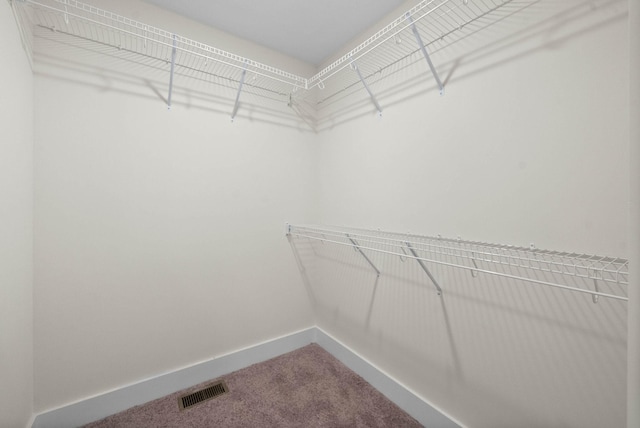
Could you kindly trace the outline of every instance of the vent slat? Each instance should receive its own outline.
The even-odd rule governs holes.
[[[181,397],[180,396],[178,400],[180,409],[183,410],[190,407],[221,395],[227,393],[228,389],[226,385],[223,381],[220,381],[215,384],[211,385],[200,390]]]

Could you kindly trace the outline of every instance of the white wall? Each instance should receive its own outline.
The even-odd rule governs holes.
[[[564,2],[540,1],[511,19],[494,25],[476,36],[431,55],[443,79],[447,81],[446,96],[440,97],[424,60],[370,84],[385,112],[380,120],[362,87],[321,111],[319,203],[322,223],[454,237],[484,241],[625,257],[627,252],[626,213],[628,194],[627,41],[626,2]],[[301,257],[311,273],[310,287],[315,299],[319,327],[343,341],[460,422],[475,427],[552,426],[599,427],[625,425],[626,303],[608,301],[594,305],[588,296],[485,277],[474,279],[467,273],[434,268],[445,293],[440,299],[419,266],[383,256],[370,255],[384,273],[379,281],[356,252],[318,244]]]
[[[590,297],[436,268],[445,295],[438,298],[419,267],[383,257],[374,258],[384,273],[378,282],[355,253],[318,246],[299,255],[311,278],[304,289],[290,248],[282,234],[284,221],[328,223],[442,235],[563,250],[626,256],[625,209],[628,193],[626,92],[627,72],[625,2],[541,1],[512,19],[489,28],[479,36],[432,55],[448,87],[445,97],[439,97],[423,60],[371,85],[385,111],[380,121],[362,88],[319,111],[321,134],[309,134],[304,123],[283,106],[246,96],[235,124],[228,123],[235,93],[178,76],[172,112],[163,106],[168,77],[166,65],[143,63],[45,31],[37,41],[35,125],[35,406],[37,413],[318,323],[318,325],[463,424],[475,427],[526,426],[623,426],[626,350],[626,306],[603,299],[595,306]],[[93,2],[99,5],[228,49],[309,76],[306,66],[137,2]]]
[[[3,41],[3,65],[0,69],[0,120],[2,131],[0,143],[0,236],[0,377],[2,385],[0,389],[0,426],[10,428],[26,426],[32,415],[33,389],[33,315],[32,302],[33,278],[33,81],[29,64],[21,45],[20,39],[9,3],[2,1],[0,5],[0,36]]]
[[[229,122],[235,92],[177,76],[171,112],[164,105],[169,77],[167,64],[144,64],[114,56],[111,51],[44,30],[36,40],[35,241],[35,409],[40,412],[314,325],[312,312],[283,229],[289,219],[314,220],[315,135],[282,103],[259,103],[244,93],[236,122]],[[142,22],[169,20],[170,16],[139,2],[129,2]],[[171,28],[185,33],[204,32],[203,28],[176,18]],[[266,55],[263,49],[255,47],[256,55]]]

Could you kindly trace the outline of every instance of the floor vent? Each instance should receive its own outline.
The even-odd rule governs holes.
[[[220,381],[195,392],[179,397],[178,400],[180,409],[183,410],[191,407],[195,405],[216,397],[226,393],[229,391],[228,388],[224,382]]]

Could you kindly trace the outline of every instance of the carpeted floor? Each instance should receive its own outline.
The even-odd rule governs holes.
[[[226,383],[229,392],[184,410],[179,410],[178,397],[197,390],[211,383],[207,382],[92,423],[86,428],[145,428],[274,427],[390,427],[398,428],[421,427],[419,423],[387,399],[363,379],[345,366],[318,345],[312,344],[295,351],[232,373],[222,378]]]

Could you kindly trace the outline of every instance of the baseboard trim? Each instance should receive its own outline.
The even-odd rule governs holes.
[[[304,330],[271,340],[187,367],[132,384],[52,410],[44,412],[36,416],[32,428],[65,428],[81,426],[127,409],[162,397],[189,387],[227,374],[240,369],[275,357],[302,347],[314,342],[315,334],[315,326]]]
[[[426,427],[433,428],[458,428],[463,426],[451,418],[403,385],[345,345],[316,326],[315,337],[315,342],[364,379],[379,391],[383,392],[386,397]]]
[[[352,350],[317,327],[313,327],[271,340],[219,357],[181,369],[132,384],[55,409],[38,414],[32,424],[32,428],[64,428],[81,426],[86,424],[189,387],[227,374],[240,369],[275,357],[313,343],[318,344],[379,390],[384,392],[387,397],[425,426],[436,428],[452,428],[461,426],[404,386],[389,376]]]

